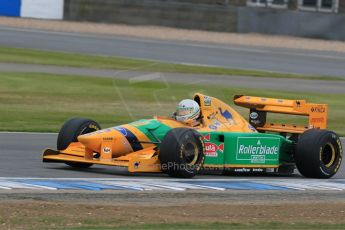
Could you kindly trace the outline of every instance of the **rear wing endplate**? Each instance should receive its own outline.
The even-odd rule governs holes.
[[[250,124],[254,126],[258,131],[268,131],[286,133],[302,133],[308,129],[315,128],[322,129],[326,129],[327,125],[327,120],[328,106],[325,104],[321,104],[307,103],[306,100],[290,100],[269,98],[238,95],[234,96],[234,103],[239,106],[245,107],[250,109],[249,118]],[[299,125],[287,124],[270,123],[266,121],[267,116],[267,112],[305,116],[309,116],[309,121],[308,125],[304,126]]]

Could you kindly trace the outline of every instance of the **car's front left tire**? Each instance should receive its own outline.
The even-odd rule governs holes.
[[[73,142],[77,142],[78,140],[77,141],[78,136],[96,131],[101,129],[100,125],[96,122],[92,120],[83,118],[73,118],[64,123],[64,124],[61,128],[58,136],[57,145],[57,149],[60,150],[64,150]],[[81,168],[87,168],[93,165],[94,164],[89,163],[69,162],[64,162],[68,165],[72,167]]]

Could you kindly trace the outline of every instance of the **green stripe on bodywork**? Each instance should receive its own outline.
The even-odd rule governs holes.
[[[153,119],[141,119],[143,120],[136,121],[129,124],[130,125],[136,128],[146,135],[152,142],[157,142],[156,138],[149,132],[151,132],[161,141],[167,133],[167,132],[172,128],[162,123],[157,120]]]

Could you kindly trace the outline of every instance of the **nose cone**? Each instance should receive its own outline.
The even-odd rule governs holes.
[[[94,134],[90,133],[92,134],[86,134],[78,136],[78,141],[87,147],[87,148],[91,149],[96,152],[99,152],[101,148],[102,141],[102,137],[98,134]]]

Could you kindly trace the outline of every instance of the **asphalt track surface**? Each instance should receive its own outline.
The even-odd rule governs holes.
[[[150,80],[164,82],[162,83],[170,82],[181,83],[187,85],[214,85],[218,85],[236,87],[254,88],[276,90],[299,92],[310,92],[338,94],[345,94],[345,81],[335,81],[313,80],[298,79],[278,78],[274,78],[237,76],[194,74],[168,73],[150,73],[138,70],[121,71],[106,69],[77,68],[75,67],[39,65],[6,63],[0,63],[0,71],[5,72],[22,72],[60,74],[65,74],[79,76],[91,76],[111,78],[122,79],[127,79],[130,81],[146,81]]]
[[[133,38],[117,36],[55,32],[31,29],[23,29],[7,27],[0,27],[0,46],[6,46],[72,52],[91,54],[118,56],[147,59],[175,63],[185,63],[224,67],[228,68],[262,70],[268,71],[317,75],[321,75],[345,77],[344,65],[345,57],[345,53],[300,50],[276,48],[251,47],[247,46],[231,45],[223,45],[203,43],[188,42],[166,41],[151,39]]]
[[[0,173],[1,177],[26,177],[49,178],[124,178],[133,178],[152,179],[159,178],[161,179],[168,178],[168,176],[160,173],[153,173],[131,174],[126,171],[125,168],[121,168],[106,166],[95,165],[88,169],[84,170],[75,169],[60,163],[42,163],[42,153],[45,148],[55,148],[56,146],[57,134],[23,133],[0,133]],[[236,176],[206,175],[197,175],[196,179],[223,179],[227,178],[238,179],[243,179],[243,176]],[[341,168],[333,179],[345,179],[345,163],[343,161]],[[296,173],[292,178],[297,179],[304,179]],[[345,146],[345,139],[342,139],[343,146]],[[257,179],[265,179],[266,177],[257,177]]]

